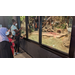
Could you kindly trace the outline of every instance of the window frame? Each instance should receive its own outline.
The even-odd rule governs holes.
[[[68,57],[73,58],[74,57],[74,53],[75,47],[74,48],[75,41],[74,37],[75,39],[75,33],[74,35],[75,31],[75,16],[73,16],[72,28],[71,37],[69,50],[69,54],[66,53],[58,50],[58,49],[53,48],[49,47],[46,45],[42,44],[42,16],[38,16],[38,20],[39,28],[39,42],[33,41],[35,40],[28,39],[28,16],[25,16],[26,28],[26,38],[23,39],[26,40],[30,42],[34,42],[32,43],[36,44],[41,47],[44,48],[44,49],[54,53],[55,54],[56,54],[62,57]],[[18,19],[20,17],[19,15]],[[19,19],[18,21],[20,22]],[[20,24],[20,23],[19,22],[19,24]],[[19,25],[19,27],[20,27],[20,26]]]

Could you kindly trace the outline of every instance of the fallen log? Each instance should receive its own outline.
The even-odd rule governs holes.
[[[63,34],[53,33],[42,33],[42,36],[48,36],[52,37],[52,36],[56,38],[60,38],[60,37],[68,35],[66,34],[68,33]]]

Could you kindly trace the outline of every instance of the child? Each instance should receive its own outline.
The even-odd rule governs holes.
[[[38,28],[37,27],[37,23],[35,23],[35,30],[36,32]]]
[[[14,41],[16,41],[12,39],[12,33],[10,31],[9,34],[7,36],[9,40],[9,42],[13,43],[12,44],[11,48],[12,52],[13,56],[14,54],[14,48],[15,46]]]

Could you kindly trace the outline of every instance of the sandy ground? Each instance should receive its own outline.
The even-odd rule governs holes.
[[[54,48],[64,52],[69,53],[69,48],[65,47],[63,44],[63,39],[66,39],[64,37],[60,38],[49,37],[47,36],[42,36],[42,44],[45,44],[46,45]],[[39,37],[37,32],[34,32],[29,36],[29,40],[30,39],[34,41],[39,42]],[[36,33],[36,34],[35,35],[35,33]]]

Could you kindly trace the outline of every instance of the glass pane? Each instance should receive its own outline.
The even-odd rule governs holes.
[[[12,22],[13,16],[4,16],[5,20],[5,25],[9,30],[12,24]]]
[[[28,28],[28,38],[34,41],[38,42],[39,40],[39,31],[38,24],[38,20],[37,16],[28,16],[28,23],[29,21]]]
[[[9,30],[12,25],[12,19],[15,19],[16,21],[16,16],[3,16],[4,18],[4,23],[3,27],[7,27]]]
[[[20,16],[20,21],[22,29],[21,32],[21,36],[25,37],[26,39],[26,27],[25,16]]]
[[[42,44],[43,44],[56,49],[66,53],[69,53],[70,39],[71,38],[72,24],[73,17],[71,16],[43,16],[42,19]]]

